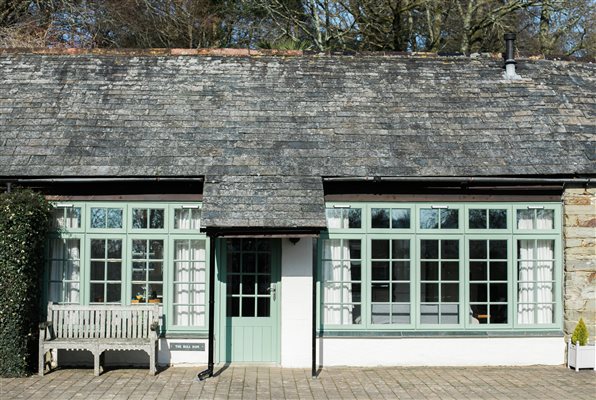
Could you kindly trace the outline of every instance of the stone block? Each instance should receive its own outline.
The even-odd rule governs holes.
[[[589,238],[580,238],[566,239],[564,244],[565,248],[582,247],[591,247],[595,245],[596,241],[596,237],[593,237]]]
[[[591,272],[596,271],[596,259],[592,257],[585,259],[566,259],[565,266],[565,272],[572,273],[576,271],[580,271]]]
[[[580,247],[570,247],[565,249],[565,255],[568,260],[589,260],[594,259],[595,255],[595,249],[594,244],[590,246]]]
[[[568,215],[596,215],[596,211],[594,207],[594,203],[592,199],[592,203],[588,203],[584,205],[565,205],[563,209],[563,213],[567,216]]]
[[[590,196],[596,196],[596,188],[566,188],[565,191],[564,195],[564,199],[575,197]]]
[[[571,228],[565,229],[565,237],[568,238],[593,238],[595,234],[595,229],[593,228],[581,227],[573,227],[575,228]]]

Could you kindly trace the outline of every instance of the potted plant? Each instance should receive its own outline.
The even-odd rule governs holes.
[[[582,368],[596,369],[596,349],[594,344],[588,344],[589,334],[586,325],[581,317],[576,326],[569,342],[568,343],[568,367],[573,368],[577,371]]]

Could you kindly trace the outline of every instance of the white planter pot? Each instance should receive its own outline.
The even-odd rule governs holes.
[[[586,368],[596,370],[596,348],[594,344],[584,346],[574,345],[569,340],[568,345],[568,362],[567,364],[569,368],[574,368],[577,372],[579,369]]]

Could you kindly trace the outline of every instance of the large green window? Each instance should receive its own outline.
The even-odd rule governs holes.
[[[199,232],[201,208],[199,203],[97,202],[56,203],[47,253],[47,301],[65,304],[131,304],[158,303],[162,305],[168,330],[179,331],[202,329],[206,327],[207,270],[206,237]]]
[[[560,330],[562,317],[561,284],[561,205],[556,203],[327,203],[328,232],[320,242],[320,286],[321,302],[320,320],[323,330],[330,331],[479,330]]]

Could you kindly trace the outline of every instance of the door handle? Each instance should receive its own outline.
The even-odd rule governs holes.
[[[272,296],[272,298],[275,302],[276,296],[276,288],[274,283],[273,282],[269,288],[267,288],[267,292],[269,292]]]

